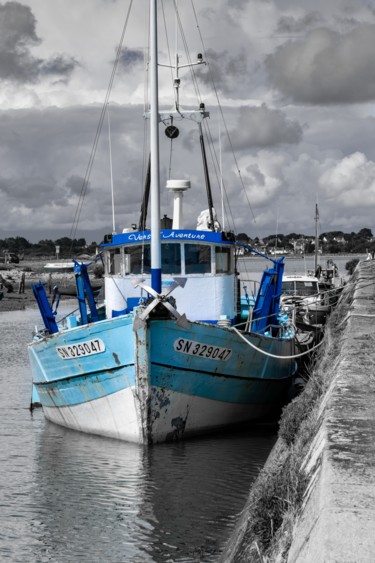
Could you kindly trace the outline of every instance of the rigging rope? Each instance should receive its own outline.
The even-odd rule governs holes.
[[[125,34],[127,27],[132,6],[134,0],[130,0],[128,9],[117,50],[114,64],[112,70],[109,83],[107,90],[95,136],[84,179],[82,185],[78,203],[70,232],[70,238],[74,239],[76,235],[84,201],[92,169],[97,148],[103,123],[107,109],[109,99],[112,89],[114,80],[121,54]]]
[[[233,146],[228,129],[226,122],[221,104],[219,98],[218,93],[213,77],[208,60],[207,52],[203,38],[198,21],[196,12],[194,4],[194,0],[191,0],[192,9],[194,14],[195,19],[197,28],[201,41],[204,53],[205,59],[206,59],[210,78],[215,95],[217,101],[220,114],[223,121],[224,126],[226,134],[231,150],[237,171],[240,181],[242,187],[245,195],[246,200],[250,209],[253,219],[255,225],[257,224],[253,209],[252,209],[241,173],[236,155]],[[261,238],[259,231],[258,233],[258,238]]]

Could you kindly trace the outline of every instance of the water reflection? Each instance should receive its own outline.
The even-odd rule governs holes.
[[[73,556],[76,560],[89,561],[141,561],[142,548],[138,541],[143,535],[139,533],[138,518],[139,506],[144,496],[145,478],[142,461],[142,450],[138,446],[89,436],[63,429],[47,423],[41,433],[37,449],[37,469],[35,479],[35,503],[45,517],[39,530],[43,545],[42,549],[49,553],[53,561],[71,561]],[[34,554],[36,561],[41,553],[38,549]]]
[[[38,543],[34,552],[34,560],[59,561],[72,561],[72,556],[83,561],[195,561],[215,561],[221,548],[245,502],[247,487],[259,471],[275,439],[272,432],[261,430],[236,436],[227,434],[212,438],[145,449],[135,445],[84,435],[47,423],[40,433],[36,454],[37,464],[32,502],[38,509],[38,517],[32,524],[38,537]]]
[[[237,435],[228,434],[149,449],[145,455],[145,464],[147,475],[146,493],[141,510],[141,516],[151,522],[150,515],[157,523],[149,537],[146,549],[154,561],[216,561],[219,552],[223,545],[223,538],[227,538],[239,513],[243,507],[247,491],[246,485],[254,479],[265,460],[275,440],[275,435],[267,429],[259,429]]]

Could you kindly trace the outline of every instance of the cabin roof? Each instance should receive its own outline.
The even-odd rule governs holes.
[[[234,243],[234,235],[231,233],[207,231],[189,230],[165,229],[160,232],[161,240],[167,242],[193,242],[214,243],[222,245],[226,244],[230,245]],[[100,246],[105,248],[128,244],[134,244],[149,243],[151,240],[151,231],[132,231],[124,233],[108,235],[105,236],[104,241]]]
[[[318,283],[320,281],[316,277],[308,275],[300,275],[295,274],[291,275],[283,275],[282,282],[289,281],[300,281],[309,282],[313,281]]]

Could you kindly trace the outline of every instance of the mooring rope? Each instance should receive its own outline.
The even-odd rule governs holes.
[[[310,353],[316,349],[322,344],[323,340],[322,340],[316,345],[305,352],[296,355],[284,356],[275,355],[265,351],[256,346],[246,339],[244,335],[243,335],[234,326],[230,328],[246,343],[251,347],[262,354],[269,357],[277,359],[296,359],[300,357],[304,356]]]

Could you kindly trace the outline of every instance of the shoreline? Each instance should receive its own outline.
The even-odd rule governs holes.
[[[6,293],[6,289],[3,297],[0,301],[0,314],[3,312],[8,312],[24,310],[27,308],[36,308],[37,304],[31,289],[25,289],[25,293],[18,294],[18,292]]]
[[[1,265],[0,270],[0,275],[6,282],[11,284],[13,291],[8,292],[6,287],[3,286],[0,291],[4,295],[0,300],[0,314],[4,312],[21,311],[27,308],[37,308],[37,303],[31,286],[41,281],[46,284],[47,295],[50,299],[53,287],[58,286],[60,290],[68,289],[75,287],[75,276],[73,272],[67,272],[63,273],[55,272],[49,272],[45,270],[46,260],[30,261],[25,261],[16,265],[15,264]],[[23,292],[19,293],[21,277],[24,272],[25,276],[25,287]],[[71,299],[71,296],[62,296],[60,300]],[[97,282],[102,281],[98,279]]]

